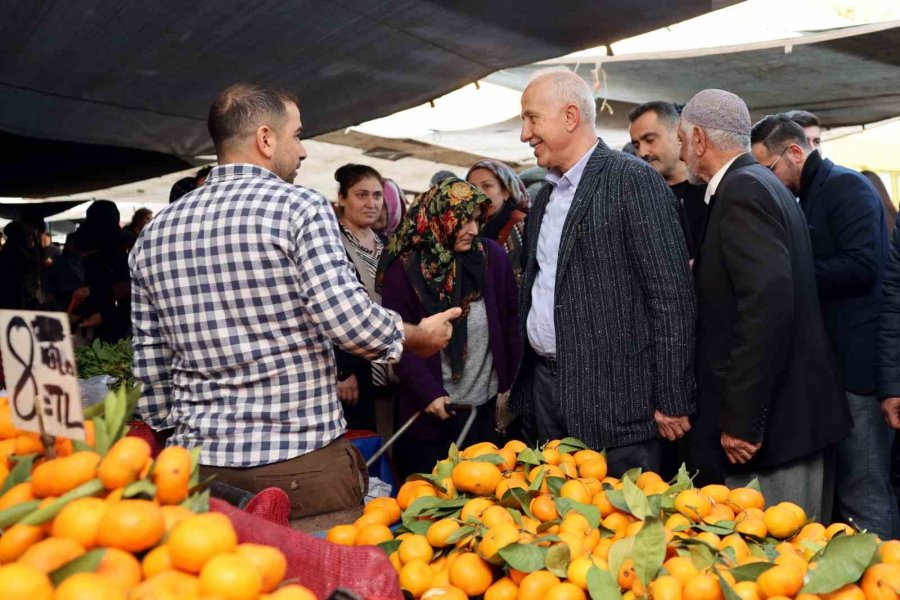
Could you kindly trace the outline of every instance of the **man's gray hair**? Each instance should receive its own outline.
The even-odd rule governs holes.
[[[696,126],[704,131],[711,145],[721,151],[740,150],[744,152],[750,152],[750,135],[737,132],[711,128],[695,124],[686,119],[682,115],[681,124],[681,129],[687,140],[689,138],[692,128]]]
[[[567,104],[573,103],[578,106],[582,122],[589,123],[593,129],[596,119],[596,101],[593,93],[586,81],[572,71],[564,67],[551,67],[536,71],[529,79],[528,85],[540,79],[549,78],[555,93],[560,100]]]

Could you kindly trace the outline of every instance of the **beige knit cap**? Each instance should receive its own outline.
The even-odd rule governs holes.
[[[706,89],[696,94],[685,106],[682,112],[682,116],[686,121],[701,127],[732,132],[749,136],[751,132],[751,122],[748,109],[744,101],[736,95],[727,91],[716,89]]]

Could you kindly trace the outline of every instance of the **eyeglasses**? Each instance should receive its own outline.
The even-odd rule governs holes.
[[[779,155],[777,159],[772,164],[767,167],[770,171],[774,172],[776,166],[790,146],[786,146]]]

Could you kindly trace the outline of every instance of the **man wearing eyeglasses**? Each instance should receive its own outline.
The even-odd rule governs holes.
[[[886,539],[892,536],[892,522],[898,510],[889,481],[891,431],[882,418],[877,395],[877,341],[887,247],[887,232],[884,211],[879,195],[867,179],[858,172],[835,165],[813,148],[804,129],[788,114],[768,115],[753,126],[751,135],[752,151],[757,160],[768,167],[798,198],[808,223],[815,264],[817,285],[824,322],[839,365],[854,424],[851,434],[837,445],[835,493],[836,519],[849,521]],[[889,395],[900,396],[900,388]]]

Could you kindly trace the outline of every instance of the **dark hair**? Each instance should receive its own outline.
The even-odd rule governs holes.
[[[784,113],[787,117],[799,125],[799,126],[804,128],[812,126],[820,127],[820,123],[818,119],[813,113],[803,110],[793,110]]]
[[[880,196],[885,211],[885,215],[888,227],[888,235],[891,237],[898,214],[898,210],[892,201],[889,193],[882,179],[874,172],[868,170],[864,170],[860,173],[868,179]]]
[[[383,178],[375,169],[367,165],[353,164],[347,164],[337,169],[334,175],[335,180],[339,183],[339,195],[346,198],[350,189],[360,181],[367,178],[376,178],[383,186]]]
[[[296,96],[286,91],[268,88],[253,84],[237,83],[220,92],[210,108],[208,118],[208,130],[218,153],[231,140],[251,134],[259,125],[281,123],[288,115],[284,104],[292,103],[300,106]]]
[[[130,226],[134,226],[140,221],[151,216],[152,216],[152,211],[147,208],[140,208],[135,211],[130,222]]]
[[[207,165],[202,167],[195,173],[194,177],[195,181],[199,181],[200,179],[208,176],[212,169],[212,165]]]
[[[654,112],[660,120],[668,123],[670,127],[675,127],[679,124],[680,115],[675,105],[669,102],[661,101],[652,101],[640,105],[632,109],[627,116],[629,123],[633,122],[648,112]]]
[[[762,143],[770,153],[777,154],[781,152],[790,144],[795,143],[809,152],[811,149],[805,133],[802,127],[784,113],[779,113],[775,115],[768,115],[753,125],[751,132],[751,144]]]
[[[188,193],[197,188],[195,177],[183,177],[174,183],[170,191],[169,202],[171,204],[175,202]]]

